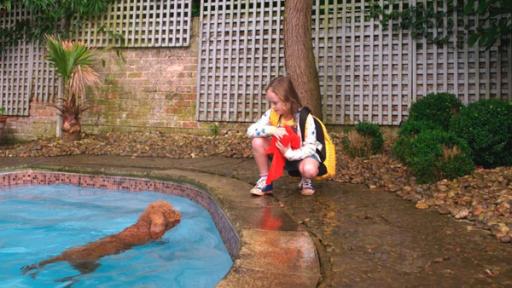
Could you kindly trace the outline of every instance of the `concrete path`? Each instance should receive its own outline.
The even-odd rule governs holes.
[[[346,185],[333,182],[322,182],[317,184],[317,193],[311,197],[301,196],[296,187],[297,179],[284,177],[275,183],[274,196],[286,213],[279,217],[292,219],[286,223],[296,223],[310,234],[314,240],[320,259],[321,277],[318,287],[512,287],[512,245],[499,243],[485,231],[476,229],[470,224],[430,210],[417,210],[413,204],[386,192],[370,190],[361,185]],[[175,169],[208,173],[233,178],[252,184],[256,181],[257,172],[252,160],[219,158],[183,159],[165,159],[100,156],[74,156],[47,158],[0,158],[0,170],[27,165],[42,168],[49,166],[93,168],[97,170],[115,168],[136,168],[149,171]],[[248,191],[238,191],[251,202]]]

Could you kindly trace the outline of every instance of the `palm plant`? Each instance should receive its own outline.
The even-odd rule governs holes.
[[[53,106],[59,110],[62,120],[62,133],[64,141],[73,141],[79,139],[81,130],[80,119],[80,114],[88,108],[83,105],[87,87],[99,84],[99,74],[92,68],[94,57],[93,52],[82,43],[63,40],[49,36],[47,39],[48,60],[52,66],[56,69],[57,74],[61,77],[63,92],[62,98],[59,105]]]

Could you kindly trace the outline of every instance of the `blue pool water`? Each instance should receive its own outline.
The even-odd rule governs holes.
[[[208,212],[201,206],[185,198],[150,192],[111,191],[91,188],[83,188],[71,185],[33,185],[0,190],[0,287],[209,287],[214,287],[232,267],[232,261]],[[71,247],[80,246],[108,235],[115,234],[135,223],[141,213],[148,204],[159,199],[170,202],[181,214],[182,218],[179,224],[164,235],[161,240],[136,247],[116,255],[106,256],[98,260],[100,265],[93,273],[81,274],[66,262],[58,262],[50,264],[41,269],[35,278],[23,274],[20,268],[57,255]]]

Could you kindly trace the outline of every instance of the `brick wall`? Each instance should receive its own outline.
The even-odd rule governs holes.
[[[45,103],[40,103],[32,101],[30,104],[29,117],[16,117],[10,116],[7,120],[7,134],[10,138],[13,136],[18,139],[31,139],[40,137],[44,138],[56,136],[56,109]]]
[[[107,130],[143,130],[148,128],[159,129],[206,128],[195,120],[196,90],[196,83],[198,59],[198,47],[199,19],[194,17],[191,41],[191,46],[183,48],[154,48],[122,49],[119,57],[115,50],[105,51],[97,51],[100,60],[97,66],[104,83],[94,91],[88,94],[88,102],[90,109],[84,112],[82,116],[83,130],[87,132],[96,132]],[[40,137],[55,137],[56,110],[48,105],[43,103],[32,102],[30,106],[30,117],[9,117],[7,126],[10,132],[20,139],[30,139]]]

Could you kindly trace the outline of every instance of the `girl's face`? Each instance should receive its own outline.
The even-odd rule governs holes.
[[[288,116],[290,113],[290,103],[283,102],[277,94],[272,91],[272,89],[268,89],[267,93],[266,94],[266,98],[269,102],[271,105],[271,107],[277,114],[282,115]]]

